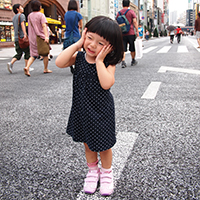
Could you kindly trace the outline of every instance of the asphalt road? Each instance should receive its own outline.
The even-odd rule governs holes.
[[[72,76],[69,69],[60,69],[55,66],[55,59],[61,50],[59,46],[53,46],[52,54],[55,56],[49,64],[49,68],[54,72],[50,74],[43,74],[43,61],[36,60],[33,64],[34,71],[31,71],[31,77],[26,77],[23,72],[24,63],[23,59],[15,64],[13,74],[8,73],[6,65],[12,55],[4,49],[0,51],[0,104],[1,108],[0,119],[0,199],[5,200],[21,199],[25,200],[40,199],[48,200],[105,199],[124,199],[128,200],[151,199],[200,199],[200,98],[200,53],[197,48],[196,38],[192,37],[183,37],[181,43],[169,44],[169,36],[144,42],[144,54],[135,67],[130,66],[131,59],[129,54],[125,55],[128,67],[123,69],[118,64],[116,70],[116,81],[111,90],[115,99],[116,115],[116,128],[117,142],[113,150],[113,165],[115,177],[115,192],[109,197],[101,197],[98,189],[94,195],[87,195],[82,192],[83,183],[87,170],[83,145],[75,142],[65,133],[65,129],[70,111],[72,92]],[[8,49],[13,53],[13,49]]]

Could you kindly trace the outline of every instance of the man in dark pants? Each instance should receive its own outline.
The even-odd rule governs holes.
[[[130,29],[128,33],[124,34],[123,35],[124,52],[124,56],[122,62],[122,68],[128,67],[127,66],[125,62],[125,53],[127,50],[127,44],[129,44],[129,50],[131,53],[132,60],[131,62],[131,66],[133,66],[137,64],[137,61],[135,59],[135,47],[134,42],[136,38],[137,35],[138,38],[139,36],[138,28],[137,17],[134,11],[133,10],[129,10],[126,14],[126,17],[130,24],[131,24]],[[124,9],[120,10],[121,14],[123,15],[126,11],[130,5],[130,0],[123,0],[122,2],[123,8]],[[119,12],[116,17],[116,19],[119,15]],[[136,35],[135,34],[134,28],[136,31]]]
[[[14,62],[21,59],[23,52],[25,53],[24,57],[25,61],[25,67],[26,67],[28,59],[29,59],[30,55],[29,47],[25,48],[26,49],[22,49],[19,47],[18,36],[18,30],[19,28],[19,32],[20,38],[26,38],[27,36],[25,24],[25,15],[23,14],[24,10],[22,6],[20,4],[16,4],[14,5],[13,6],[13,11],[15,14],[15,16],[13,18],[14,34],[15,40],[15,49],[17,53],[12,59],[10,63],[9,61],[7,64],[7,67],[9,72],[12,73],[12,70]],[[18,21],[18,18],[21,13],[20,20],[20,24]],[[19,23],[19,27],[18,24],[18,22]]]

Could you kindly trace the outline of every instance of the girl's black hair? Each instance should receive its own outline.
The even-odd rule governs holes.
[[[112,52],[107,55],[104,61],[111,65],[115,65],[121,61],[123,57],[124,52],[122,35],[121,28],[120,30],[118,23],[108,17],[104,16],[98,16],[93,18],[84,26],[87,28],[87,32],[92,32],[97,34],[102,37],[106,40],[111,44],[113,48]]]
[[[73,10],[78,11],[78,7],[77,2],[76,0],[70,0],[68,4],[68,11],[71,10]]]
[[[40,11],[41,4],[40,1],[36,0],[34,0],[33,2],[32,0],[31,7],[32,11]]]

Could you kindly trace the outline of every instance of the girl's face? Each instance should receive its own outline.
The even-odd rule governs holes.
[[[87,32],[86,35],[84,44],[84,48],[86,52],[87,56],[89,56],[89,57],[94,59],[94,61],[96,57],[105,45],[109,45],[109,42],[102,37],[95,33],[91,32]]]

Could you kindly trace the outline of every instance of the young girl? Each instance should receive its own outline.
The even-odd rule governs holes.
[[[67,133],[72,136],[73,140],[77,142],[83,142],[85,147],[85,154],[89,171],[85,179],[84,188],[84,192],[92,194],[96,191],[98,181],[100,180],[100,193],[104,196],[111,195],[113,191],[113,176],[111,164],[112,164],[112,148],[116,142],[115,131],[115,119],[114,102],[110,89],[115,81],[114,75],[115,71],[115,65],[121,61],[123,57],[123,47],[121,30],[116,22],[109,18],[104,16],[97,16],[87,23],[83,32],[81,39],[63,51],[56,59],[56,65],[61,68],[67,67],[75,64],[75,69],[73,77],[73,95],[72,106],[67,128]],[[98,151],[100,155],[102,167],[99,170],[98,163]],[[76,52],[83,47],[86,52]]]

